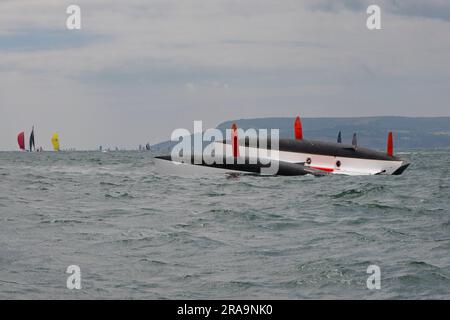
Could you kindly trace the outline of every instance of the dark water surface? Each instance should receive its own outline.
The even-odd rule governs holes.
[[[345,176],[317,177],[176,177],[157,174],[149,153],[127,152],[84,152],[38,153],[0,152],[0,299],[129,298],[233,299],[238,298],[268,299],[329,298],[450,298],[450,151],[415,151],[404,155],[414,164],[401,176],[343,177]],[[82,290],[66,289],[66,267],[74,264],[80,266],[82,275]],[[367,267],[373,263],[381,268],[381,290],[367,290]]]

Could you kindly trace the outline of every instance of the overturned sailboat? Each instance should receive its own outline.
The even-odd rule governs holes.
[[[340,131],[336,143],[304,139],[301,120],[297,117],[294,123],[294,139],[262,139],[258,137],[253,141],[247,137],[239,139],[237,126],[233,124],[231,131],[231,142],[226,140],[213,142],[214,150],[214,161],[204,159],[202,155],[194,154],[182,157],[173,154],[164,156],[159,156],[154,159],[157,166],[172,173],[195,172],[199,171],[207,172],[246,173],[269,175],[281,175],[290,176],[311,174],[318,176],[333,174],[352,175],[401,175],[409,165],[408,162],[394,155],[393,138],[392,132],[388,132],[387,147],[386,152],[381,152],[358,146],[356,133],[353,137],[352,144],[343,144]]]

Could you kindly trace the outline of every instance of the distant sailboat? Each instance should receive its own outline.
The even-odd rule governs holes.
[[[24,132],[20,132],[17,137],[20,150],[25,150],[25,134]]]
[[[32,128],[32,131],[30,135],[29,142],[29,148],[30,152],[34,150],[32,149],[36,150],[35,146],[34,129],[34,125]]]
[[[53,147],[54,151],[60,151],[59,137],[57,133],[54,133],[52,138],[51,140]]]

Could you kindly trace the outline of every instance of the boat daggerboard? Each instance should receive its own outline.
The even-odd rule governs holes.
[[[24,132],[20,132],[17,137],[20,150],[25,150],[25,136]]]
[[[51,140],[53,147],[54,151],[58,151],[60,150],[59,141],[59,137],[57,133],[54,133],[52,138]]]

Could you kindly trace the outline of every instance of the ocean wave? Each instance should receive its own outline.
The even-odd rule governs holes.
[[[127,192],[117,192],[113,194],[107,193],[105,194],[105,198],[114,199],[135,199],[136,197]]]
[[[23,298],[53,298],[56,291],[61,298],[69,298],[73,294],[64,289],[53,289],[61,285],[61,273],[68,264],[79,264],[86,276],[86,292],[82,297],[131,298],[159,297],[208,298],[323,298],[441,298],[450,296],[450,262],[447,258],[450,248],[448,187],[449,173],[450,152],[429,153],[419,151],[409,154],[414,165],[401,176],[346,177],[342,176],[329,176],[319,179],[312,177],[268,177],[240,176],[236,178],[216,177],[176,177],[158,173],[151,160],[142,154],[132,152],[48,154],[30,157],[17,154],[0,154],[2,181],[0,185],[0,201],[2,246],[17,254],[1,253],[2,279],[12,283],[1,283],[0,296]],[[382,290],[370,291],[366,288],[367,267],[372,264],[380,265],[382,275]],[[18,283],[29,283],[39,278],[41,287],[30,292]]]
[[[361,186],[361,187],[348,189],[333,195],[331,197],[335,199],[348,198],[356,198],[365,196],[369,194],[378,192],[383,191],[386,187],[382,185],[377,185],[368,184]]]

